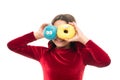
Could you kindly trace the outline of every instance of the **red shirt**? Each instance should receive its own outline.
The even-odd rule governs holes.
[[[105,51],[103,50],[91,40],[90,40],[84,45],[79,42],[74,42],[74,45],[69,49],[58,49],[54,47],[53,46],[49,41],[48,47],[38,46],[28,45],[28,43],[29,43],[36,40],[33,34],[33,32],[26,34],[11,41],[7,44],[9,49],[15,52],[25,56],[36,60],[40,62],[42,66],[44,74],[44,80],[82,80],[83,75],[84,71],[86,65],[90,65],[98,67],[104,67],[109,65],[111,61],[109,57]]]

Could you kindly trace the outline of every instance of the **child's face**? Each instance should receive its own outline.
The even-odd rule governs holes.
[[[70,43],[57,37],[56,39],[52,40],[57,47],[58,48],[69,48],[70,47]],[[66,24],[66,22],[62,20],[58,20],[54,23],[54,27],[55,25],[56,27],[62,24]]]

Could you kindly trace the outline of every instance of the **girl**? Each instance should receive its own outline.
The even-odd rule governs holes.
[[[71,39],[67,40],[63,40],[57,37],[57,38],[48,42],[48,46],[49,47],[28,45],[28,43],[44,38],[43,31],[43,30],[48,24],[45,23],[41,25],[40,29],[36,32],[31,32],[15,39],[11,40],[7,45],[9,49],[17,53],[25,56],[36,60],[39,61],[42,67],[44,76],[44,80],[82,80],[82,79],[86,65],[90,65],[98,67],[104,67],[109,65],[111,61],[107,53],[102,49],[95,43],[91,40],[86,37],[80,30],[77,25],[75,19],[72,15],[68,14],[59,14],[61,15],[57,15],[52,21],[52,25],[56,26],[56,27],[62,24],[68,24],[73,25],[76,31],[76,35]]]

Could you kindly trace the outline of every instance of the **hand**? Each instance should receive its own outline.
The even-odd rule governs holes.
[[[37,32],[34,32],[34,35],[36,39],[39,39],[44,37],[43,32],[44,28],[49,24],[47,23],[43,23]]]
[[[69,24],[73,26],[75,28],[76,32],[75,36],[71,39],[65,41],[73,42],[76,41],[82,42],[80,43],[86,44],[87,43],[89,39],[83,34],[75,22],[69,22]]]

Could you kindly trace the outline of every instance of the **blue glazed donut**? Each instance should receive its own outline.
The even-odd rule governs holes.
[[[45,27],[43,33],[44,37],[50,40],[52,40],[56,38],[57,28],[56,27],[52,25],[49,25]]]

